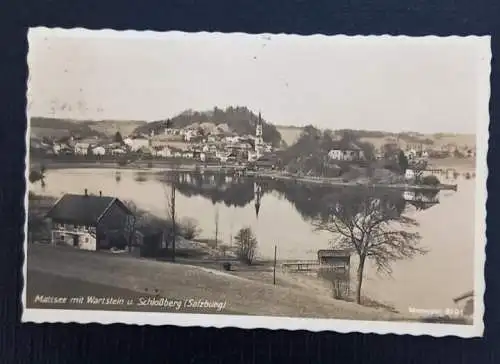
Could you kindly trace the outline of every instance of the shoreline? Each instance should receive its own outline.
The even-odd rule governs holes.
[[[229,171],[235,172],[242,166],[238,165],[216,165],[214,164],[206,165],[194,162],[191,164],[176,164],[169,161],[147,161],[134,162],[133,165],[119,166],[116,162],[110,161],[50,161],[32,160],[29,167],[42,165],[47,169],[112,169],[117,170],[148,171],[155,173],[163,171],[167,172],[172,171],[185,172],[208,171],[214,172]],[[271,171],[249,171],[243,175],[247,177],[275,179],[280,180],[285,180],[293,182],[311,183],[321,185],[329,185],[335,187],[346,187],[365,186],[373,188],[388,188],[406,190],[457,190],[457,184],[447,184],[441,183],[435,186],[431,185],[417,185],[405,183],[378,183],[354,181],[344,181],[341,177],[335,178],[313,177],[306,177],[276,173]],[[439,165],[431,164],[432,167],[439,168]],[[467,166],[474,169],[474,166]],[[468,169],[460,169],[463,171]]]

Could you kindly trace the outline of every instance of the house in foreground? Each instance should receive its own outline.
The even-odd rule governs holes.
[[[474,313],[474,291],[469,291],[453,299],[454,303],[458,306],[459,314],[465,318],[467,320],[472,320]]]
[[[66,244],[81,249],[94,251],[114,247],[126,248],[132,242],[135,222],[134,214],[118,199],[114,197],[98,195],[89,195],[86,189],[83,195],[73,194],[66,194],[56,202],[46,215],[51,221],[51,240],[53,244]]]

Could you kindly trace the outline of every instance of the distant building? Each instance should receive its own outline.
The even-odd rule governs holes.
[[[93,155],[100,156],[102,156],[106,154],[106,152],[105,148],[101,146],[96,146],[98,147],[94,147],[92,150]]]
[[[60,152],[62,148],[63,147],[59,144],[58,143],[54,143],[52,147],[52,150],[54,155],[58,155]]]
[[[54,204],[45,217],[51,218],[52,240],[53,244],[63,243],[81,249],[93,251],[117,246],[126,247],[131,240],[135,222],[135,218],[132,212],[117,198],[99,195],[100,196],[88,195],[86,189],[84,195],[66,194]]]
[[[111,149],[111,154],[115,156],[119,155],[123,155],[126,154],[126,151],[122,148]]]
[[[328,152],[328,156],[330,159],[342,161],[357,161],[364,160],[365,158],[363,150],[358,146],[353,143],[348,143],[344,145],[344,143],[339,142]]]
[[[161,146],[156,146],[152,148],[152,152],[153,156],[158,157],[164,157],[164,158],[172,156],[172,152],[170,148]]]
[[[188,142],[193,141],[191,140],[198,136],[198,133],[196,129],[189,129],[184,131],[184,135],[183,136],[185,141]]]
[[[150,145],[150,138],[142,137],[128,137],[123,140],[123,141],[130,149],[132,151],[138,151],[142,149],[143,148],[148,148]]]
[[[253,162],[256,168],[263,169],[274,169],[277,163],[277,158],[276,160],[275,156],[269,155],[264,155],[259,158]]]
[[[163,249],[167,248],[167,242],[164,237],[164,232],[160,229],[145,229],[141,228],[136,230],[135,235],[135,244],[140,248],[140,257],[157,257],[161,255]]]
[[[465,293],[458,297],[454,298],[454,302],[458,307],[459,313],[461,313],[466,320],[471,320],[473,319],[474,311],[474,292],[470,291]]]
[[[74,154],[77,155],[87,155],[90,145],[89,143],[82,142],[78,142],[74,144]]]

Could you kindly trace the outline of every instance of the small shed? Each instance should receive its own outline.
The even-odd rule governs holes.
[[[318,277],[322,278],[332,283],[333,294],[335,298],[339,299],[348,296],[350,291],[350,260],[351,252],[348,250],[318,250],[318,257],[319,264],[318,273]]]
[[[463,315],[466,317],[472,317],[474,313],[474,291],[470,291],[465,293],[460,296],[453,299],[454,303],[459,306]]]
[[[136,230],[136,243],[140,250],[140,257],[156,257],[160,256],[163,250],[164,246],[164,235],[162,229],[150,229],[142,228]]]
[[[345,272],[348,273],[350,269],[350,262],[351,252],[346,249],[342,250],[318,250],[318,260],[320,265],[320,269],[326,269]]]

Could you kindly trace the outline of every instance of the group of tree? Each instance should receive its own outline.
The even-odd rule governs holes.
[[[360,141],[356,135],[348,131],[340,133],[329,130],[320,130],[311,125],[305,127],[296,142],[280,153],[280,157],[287,169],[293,172],[299,172],[328,177],[334,177],[339,175],[339,167],[327,154],[333,149],[345,149],[360,148],[363,152],[366,160],[373,160],[375,157],[375,151],[374,147],[371,143]]]

